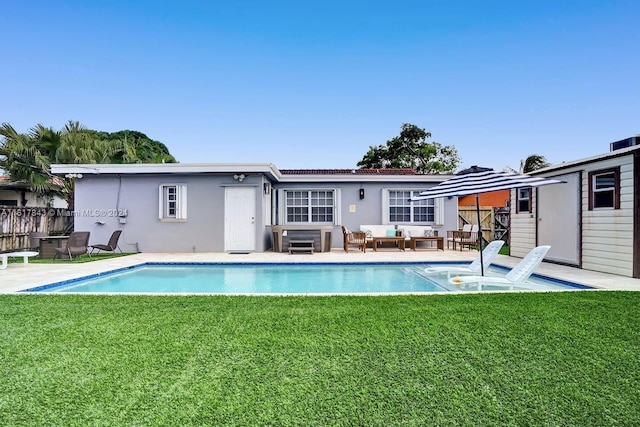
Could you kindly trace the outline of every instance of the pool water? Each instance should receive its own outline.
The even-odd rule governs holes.
[[[35,288],[26,291],[42,291],[60,293],[142,293],[165,294],[181,293],[232,294],[349,294],[372,293],[411,293],[461,291],[477,291],[477,288],[462,289],[448,283],[446,275],[426,275],[423,270],[428,264],[422,263],[404,264],[187,264],[146,264],[98,276]],[[566,290],[586,287],[579,285],[536,277],[531,279],[524,288],[534,290]],[[492,266],[486,274],[503,276],[506,271]],[[484,286],[483,290],[508,290],[506,286]]]

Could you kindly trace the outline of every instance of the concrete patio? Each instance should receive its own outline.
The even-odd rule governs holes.
[[[402,252],[392,249],[388,249],[363,253],[354,250],[347,253],[337,249],[330,252],[310,254],[293,254],[268,252],[244,254],[212,253],[142,253],[121,257],[115,257],[87,263],[68,264],[32,264],[12,263],[5,269],[0,271],[0,293],[11,293],[35,287],[101,273],[120,268],[132,266],[148,262],[204,262],[227,263],[302,263],[306,262],[321,263],[388,262],[425,262],[470,261],[477,256],[477,251],[455,251],[451,250],[439,251],[427,250]],[[535,272],[539,274],[604,290],[629,290],[640,291],[640,279],[636,279],[585,270],[543,262]],[[494,264],[510,268],[519,262],[521,258],[499,255]]]

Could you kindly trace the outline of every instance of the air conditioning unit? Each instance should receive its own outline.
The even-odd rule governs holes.
[[[636,145],[640,145],[640,136],[636,136],[628,138],[625,139],[610,143],[610,151],[613,151],[629,147]]]

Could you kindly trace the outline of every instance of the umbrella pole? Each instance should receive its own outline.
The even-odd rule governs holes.
[[[481,276],[484,276],[484,268],[483,259],[482,244],[483,238],[482,233],[480,213],[479,198],[479,193],[476,193],[476,209],[478,225],[478,249],[480,253],[481,272]]]

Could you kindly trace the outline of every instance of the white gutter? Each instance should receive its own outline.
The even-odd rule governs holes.
[[[194,163],[190,164],[174,163],[156,163],[152,164],[55,164],[51,165],[51,172],[58,175],[71,174],[119,174],[187,174],[210,173],[262,173],[270,176],[275,180],[279,180],[282,175],[275,165],[268,163],[240,163],[218,164],[200,164]]]
[[[89,175],[112,174],[122,175],[135,174],[190,174],[213,173],[261,173],[271,177],[274,181],[282,183],[314,182],[318,183],[325,182],[418,182],[439,183],[453,177],[449,174],[427,175],[418,174],[410,175],[388,174],[381,173],[377,174],[291,174],[283,175],[272,163],[188,163],[156,163],[152,164],[51,164],[51,172],[56,175],[77,174]]]

